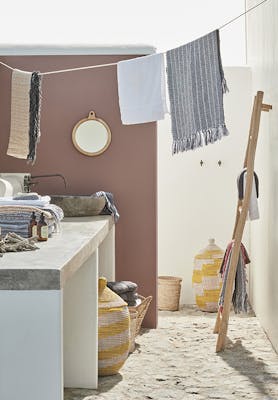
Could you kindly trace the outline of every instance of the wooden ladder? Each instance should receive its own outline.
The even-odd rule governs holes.
[[[254,99],[253,107],[250,125],[248,141],[244,163],[244,168],[246,168],[246,183],[243,200],[238,200],[236,212],[236,218],[232,238],[234,242],[227,279],[223,308],[222,312],[218,310],[214,331],[218,336],[216,347],[216,352],[223,351],[225,348],[229,319],[232,297],[241,243],[245,224],[248,212],[252,190],[254,171],[254,164],[261,114],[262,111],[268,111],[273,108],[271,105],[263,104],[263,97],[264,93],[262,91],[258,91]]]

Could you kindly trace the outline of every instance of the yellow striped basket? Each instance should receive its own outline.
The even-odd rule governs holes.
[[[224,254],[223,250],[216,245],[214,239],[209,239],[209,243],[207,247],[195,256],[194,261],[194,267],[192,279],[193,287],[195,292],[196,304],[200,310],[210,312],[216,312],[218,309],[218,301],[222,284],[222,281],[219,272]]]
[[[99,278],[99,288],[98,311],[99,322],[98,323],[98,372],[99,376],[115,375],[123,365],[127,358],[129,353],[130,337],[130,320],[129,311],[126,303],[115,293],[106,286],[107,282],[106,278]]]

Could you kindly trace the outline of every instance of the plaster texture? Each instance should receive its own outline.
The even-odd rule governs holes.
[[[278,309],[278,294],[277,290],[278,282],[277,255],[278,237],[277,233],[278,215],[277,205],[278,201],[278,160],[277,156],[278,146],[278,106],[278,73],[278,43],[277,39],[278,27],[278,1],[267,1],[253,13],[249,13],[247,19],[247,60],[252,70],[252,88],[254,95],[258,89],[264,92],[264,103],[273,105],[271,112],[262,112],[256,155],[255,167],[260,181],[260,195],[259,199],[260,219],[251,225],[251,239],[250,254],[251,258],[250,279],[250,300],[253,308],[277,352],[278,350],[278,319],[274,317]],[[245,5],[249,8],[256,4],[256,0],[247,0]]]
[[[0,68],[0,84],[1,88],[0,105],[0,125],[1,137],[0,160],[0,171],[4,173],[21,172],[30,173],[34,176],[48,174],[63,174],[68,185],[66,189],[61,179],[36,179],[35,191],[41,194],[58,195],[89,195],[102,190],[112,192],[121,217],[117,224],[115,249],[116,279],[133,281],[137,283],[143,296],[154,296],[144,323],[149,327],[156,327],[157,320],[156,303],[157,259],[157,145],[156,123],[125,125],[121,124],[117,84],[117,69],[115,64],[105,68],[91,69],[43,76],[43,96],[41,116],[41,136],[37,151],[36,163],[32,166],[24,160],[5,155],[9,138],[10,114],[11,78],[10,69]],[[87,49],[80,48],[78,54],[71,54],[76,51],[76,46],[67,49],[60,46],[38,46],[13,46],[7,56],[7,48],[0,47],[1,61],[25,71],[51,71],[76,67],[113,63],[154,52],[154,48],[150,46],[116,46],[114,54],[111,46],[91,46]],[[72,131],[76,123],[92,110],[109,125],[112,135],[112,140],[108,149],[101,155],[94,157],[86,156],[77,151],[72,142]]]
[[[215,354],[216,336],[212,334],[216,315],[202,312],[192,308],[185,308],[178,312],[159,312],[158,330],[143,330],[141,335],[136,339],[137,344],[135,352],[131,354],[119,374],[109,377],[100,378],[98,390],[65,389],[65,400],[143,400],[147,399],[160,400],[172,399],[179,400],[237,400],[241,399],[250,400],[274,400],[278,398],[278,358],[260,325],[258,319],[252,315],[242,316],[231,316],[229,328],[229,341],[225,352]]]
[[[46,242],[38,242],[39,249],[34,251],[27,252],[9,253],[4,254],[0,261],[0,290],[58,290],[64,287],[66,282],[80,267],[98,247],[107,235],[113,224],[113,220],[111,216],[98,216],[94,217],[65,218],[61,224],[61,232],[55,235]]]

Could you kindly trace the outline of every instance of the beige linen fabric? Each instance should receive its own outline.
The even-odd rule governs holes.
[[[11,112],[10,135],[7,153],[8,155],[19,158],[26,159],[29,153],[29,116],[30,98],[29,94],[31,81],[32,72],[27,72],[15,69],[12,74],[11,95]]]

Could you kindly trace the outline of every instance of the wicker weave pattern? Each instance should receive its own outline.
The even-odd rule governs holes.
[[[136,310],[133,310],[129,309],[130,317],[130,340],[129,353],[132,353],[135,349],[135,338],[137,321],[138,313]]]
[[[180,293],[181,289],[181,284],[182,278],[170,276],[159,276],[158,279],[158,309],[160,310],[175,311],[179,310]]]
[[[135,332],[135,336],[137,336],[139,334],[143,320],[145,316],[149,306],[152,300],[152,296],[145,297],[140,295],[138,296],[141,301],[142,302],[138,305],[136,306],[130,306],[129,309],[132,313],[132,311],[137,311],[136,326]]]
[[[128,307],[122,299],[108,288],[106,286],[106,279],[100,277],[99,284],[99,313],[98,338],[99,342],[98,355],[98,374],[101,376],[112,375],[117,373],[124,363],[128,356],[130,341],[129,343],[130,329],[130,319]]]
[[[223,256],[223,251],[213,243],[205,248],[205,249],[195,256],[194,261],[194,267],[192,281],[195,293],[196,301],[197,306],[203,311],[214,312],[218,310],[218,301],[222,284],[222,281],[219,272]]]

